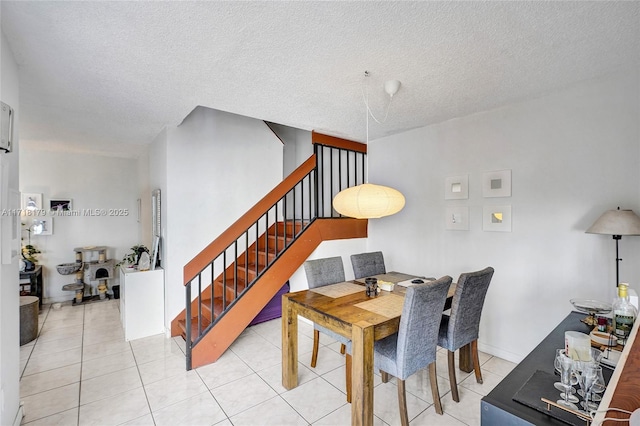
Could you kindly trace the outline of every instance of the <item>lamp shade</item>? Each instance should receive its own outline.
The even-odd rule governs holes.
[[[361,219],[370,218],[378,218],[394,214],[402,210],[405,204],[405,198],[400,192],[392,188],[384,186],[367,183],[348,188],[338,193],[333,200],[333,207],[339,213],[345,216]]]
[[[619,208],[616,210],[609,210],[602,214],[586,232],[587,233],[613,235],[640,235],[640,218],[631,210],[620,210]]]

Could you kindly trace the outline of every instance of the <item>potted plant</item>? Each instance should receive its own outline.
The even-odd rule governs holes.
[[[121,266],[122,264],[133,265],[137,265],[141,254],[144,252],[149,253],[149,249],[144,245],[135,245],[131,248],[131,252],[127,253],[122,259],[123,260],[116,265]]]
[[[22,256],[24,260],[25,264],[24,271],[30,271],[34,270],[37,263],[37,259],[36,255],[42,252],[30,243],[22,247]]]
[[[42,253],[38,248],[31,244],[30,240],[31,232],[31,227],[25,227],[25,229],[28,233],[28,243],[22,246],[21,250],[21,254],[23,258],[24,264],[24,271],[33,271],[38,260],[36,255]],[[26,226],[26,224],[22,222],[21,226]]]

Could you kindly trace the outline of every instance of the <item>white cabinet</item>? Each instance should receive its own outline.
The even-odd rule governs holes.
[[[141,271],[120,267],[120,311],[121,319],[127,341],[141,338],[164,332],[164,271],[160,269]]]

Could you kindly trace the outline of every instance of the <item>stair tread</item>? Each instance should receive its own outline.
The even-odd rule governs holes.
[[[214,311],[213,313],[215,318],[222,313],[223,309],[223,304],[222,297],[220,296],[214,298]],[[202,304],[203,312],[205,309],[208,313],[212,313],[210,308],[211,304],[211,299],[209,296],[209,298],[205,298],[202,300]],[[231,301],[227,301],[227,306],[230,302]]]
[[[191,318],[191,341],[195,340],[198,336],[198,321],[197,317]],[[186,319],[182,319],[177,322],[183,332],[182,331],[183,339],[186,335]],[[201,325],[203,329],[207,327],[212,322],[204,316],[202,316]]]
[[[251,271],[255,272],[256,268],[256,263],[254,262],[250,262],[248,266],[249,271]],[[260,262],[257,265],[257,267],[259,271],[265,268],[265,264]],[[248,268],[243,264],[244,265],[238,265],[238,270],[242,270],[243,271]]]
[[[233,296],[228,293],[233,292],[234,288],[234,281],[233,277],[228,277],[226,281],[227,297],[227,303],[233,300]],[[237,290],[238,294],[242,293],[246,287],[245,280],[238,276],[237,286]],[[223,283],[222,279],[216,281],[217,287],[222,287]]]

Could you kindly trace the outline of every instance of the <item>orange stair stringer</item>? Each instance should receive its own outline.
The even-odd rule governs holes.
[[[246,328],[249,324],[274,296],[285,283],[319,245],[323,241],[353,238],[367,238],[367,220],[343,218],[338,219],[317,219],[306,229],[249,289],[245,291],[236,303],[192,349],[192,368],[196,368],[216,361]]]

